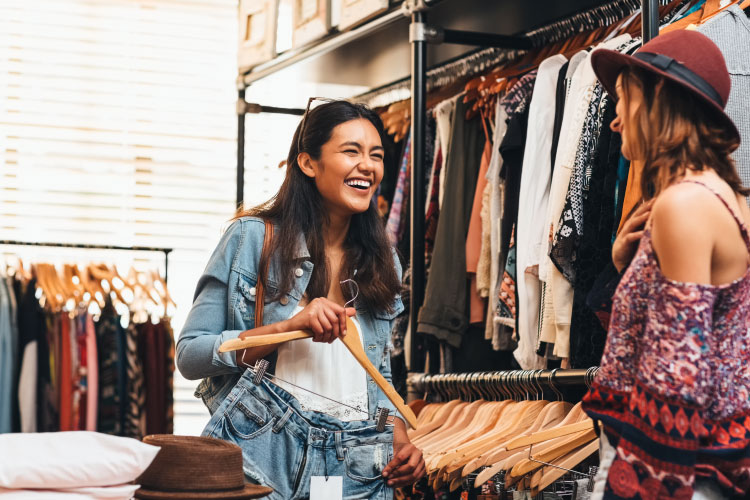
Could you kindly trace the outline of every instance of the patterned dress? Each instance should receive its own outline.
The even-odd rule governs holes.
[[[748,498],[750,494],[750,307],[750,269],[742,278],[721,286],[679,282],[666,278],[660,270],[652,243],[651,229],[647,226],[636,254],[615,293],[607,343],[595,383],[584,399],[584,410],[603,423],[605,433],[616,450],[616,456],[609,472],[604,499],[691,499],[696,477],[717,483],[726,497]],[[739,224],[746,244],[750,249],[750,235],[746,226],[719,196]]]

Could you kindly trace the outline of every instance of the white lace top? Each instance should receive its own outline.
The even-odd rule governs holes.
[[[278,380],[273,381],[297,398],[303,409],[325,413],[343,421],[364,420],[368,418],[368,401],[366,373],[341,341],[335,341],[330,344],[313,342],[312,339],[301,339],[279,345],[276,374],[279,378],[337,401],[343,402],[352,407],[359,408],[365,411],[358,411],[300,389]],[[303,307],[298,307],[294,310],[293,315],[301,311]],[[352,318],[358,328],[357,320]],[[361,343],[361,333],[359,337]]]

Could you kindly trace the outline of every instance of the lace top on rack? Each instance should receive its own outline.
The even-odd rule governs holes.
[[[742,277],[728,284],[718,286],[674,281],[662,275],[652,244],[651,226],[647,226],[636,254],[615,293],[607,343],[596,380],[584,400],[584,407],[589,415],[602,421],[607,436],[618,452],[609,472],[604,498],[692,498],[695,477],[707,479],[720,485],[726,495],[747,498],[750,491],[750,270]],[[722,197],[715,193],[737,221],[746,244],[750,248],[748,229]]]
[[[364,420],[368,418],[368,400],[366,375],[364,370],[342,342],[336,341],[330,344],[316,343],[309,339],[303,339],[281,344],[278,349],[278,356],[275,376],[292,384],[277,380],[273,381],[294,396],[305,410],[325,413],[343,421]],[[309,389],[330,399],[325,399],[299,388]],[[297,307],[292,315],[301,311],[302,307]],[[336,402],[344,403],[349,406],[340,405]],[[365,411],[358,411],[353,408],[359,408]]]

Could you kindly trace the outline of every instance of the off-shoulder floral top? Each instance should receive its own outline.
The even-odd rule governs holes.
[[[717,482],[727,497],[750,498],[750,270],[742,277],[728,284],[717,286],[673,281],[662,275],[652,243],[651,227],[647,225],[636,254],[615,292],[607,342],[599,371],[591,389],[584,398],[584,409],[591,417],[602,421],[604,432],[618,452],[608,474],[605,499],[691,499],[695,477]],[[748,228],[721,196],[714,192],[737,221],[746,244],[750,250]]]

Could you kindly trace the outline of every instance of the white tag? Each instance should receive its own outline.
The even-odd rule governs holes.
[[[322,476],[311,476],[310,496],[310,500],[341,500],[343,496],[343,477],[339,476],[329,476],[327,479]]]

